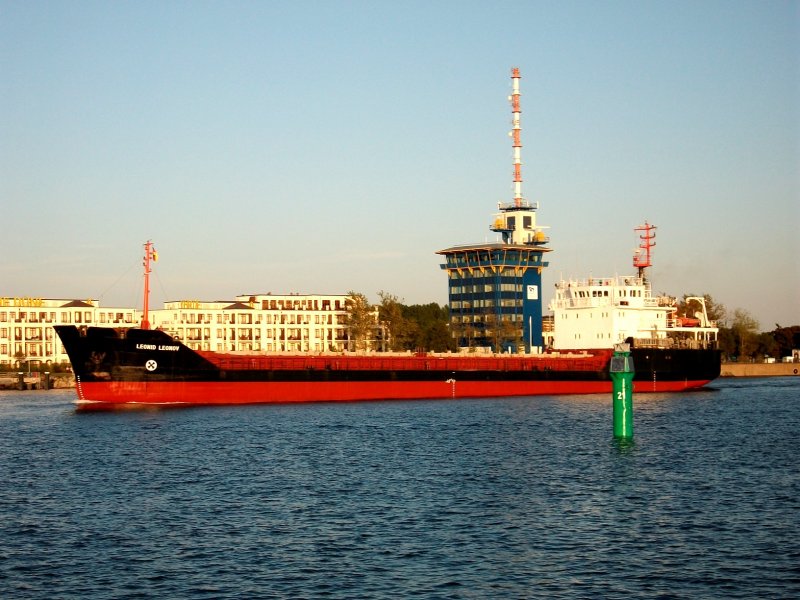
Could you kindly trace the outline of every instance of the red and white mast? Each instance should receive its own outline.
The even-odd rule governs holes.
[[[512,137],[514,172],[514,205],[520,208],[523,204],[521,166],[521,147],[522,149],[520,118],[521,113],[519,84],[520,80],[520,72],[519,68],[512,68],[512,93],[509,99],[512,107]]]
[[[156,250],[154,249],[152,241],[148,240],[144,245],[144,256],[143,260],[144,274],[144,287],[143,310],[143,317],[141,323],[141,329],[150,329],[149,314],[149,303],[150,287],[149,276],[152,271],[151,266],[151,260],[154,262],[158,260],[158,255]]]
[[[655,229],[657,228],[646,221],[644,225],[636,227],[635,231],[640,232],[644,232],[639,234],[640,242],[639,248],[635,249],[633,260],[633,266],[637,268],[639,277],[644,279],[644,270],[652,265],[651,254],[651,250],[655,245]]]

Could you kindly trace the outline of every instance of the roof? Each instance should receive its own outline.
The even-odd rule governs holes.
[[[251,310],[254,308],[249,305],[242,302],[235,302],[225,307],[221,310],[239,310],[244,309]]]
[[[471,244],[455,246],[435,252],[440,255],[468,251],[475,251],[484,250],[529,251],[548,252],[553,251],[549,248],[540,246],[529,245],[507,244],[500,242],[493,243]]]
[[[73,300],[61,306],[61,308],[70,308],[74,307],[81,308],[94,308],[94,305],[88,303],[80,300]]]

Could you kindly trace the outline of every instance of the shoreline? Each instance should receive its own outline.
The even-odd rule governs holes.
[[[721,369],[720,378],[733,377],[761,377],[784,376],[796,376],[800,375],[800,363],[734,363],[728,362],[722,364]]]

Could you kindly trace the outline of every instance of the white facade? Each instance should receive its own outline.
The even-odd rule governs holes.
[[[136,327],[141,318],[141,312],[131,308],[102,308],[96,300],[51,299],[28,297],[0,297],[0,366],[8,368],[20,368],[29,360],[31,370],[46,370],[53,365],[68,362],[68,358],[53,326],[59,324],[73,324],[79,326]]]
[[[212,301],[187,300],[167,302],[161,310],[150,311],[151,327],[162,329],[192,349],[222,352],[340,352],[347,349],[347,295],[238,295],[234,301]]]
[[[233,300],[208,302],[196,300],[166,301],[164,308],[150,311],[149,319],[152,328],[160,328],[193,349],[223,352],[340,352],[348,350],[348,295],[282,295],[265,294],[238,296]],[[53,365],[68,363],[68,358],[53,326],[61,324],[123,328],[140,327],[142,311],[131,308],[102,308],[97,300],[53,299],[22,297],[0,297],[0,367],[15,369],[28,365],[31,370],[49,370]],[[373,348],[375,342],[374,333],[368,347]],[[377,310],[373,316],[377,324]]]

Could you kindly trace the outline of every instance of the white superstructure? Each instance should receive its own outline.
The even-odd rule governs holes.
[[[553,313],[553,332],[546,334],[551,347],[555,349],[576,349],[613,348],[615,344],[634,338],[636,346],[681,347],[704,347],[717,340],[718,327],[708,320],[704,298],[699,297],[687,298],[695,311],[693,318],[678,317],[675,299],[667,297],[653,297],[650,284],[643,276],[618,276],[613,277],[562,280],[557,283],[555,294],[548,307]]]

